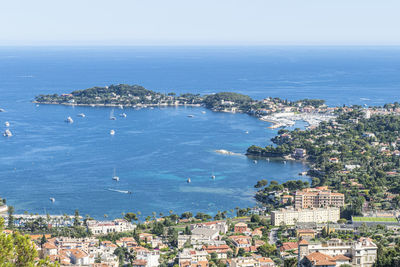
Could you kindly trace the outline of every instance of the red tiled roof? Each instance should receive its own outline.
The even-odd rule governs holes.
[[[293,250],[298,248],[298,246],[297,242],[285,242],[285,244],[284,242],[280,248],[280,251],[283,252],[289,250]]]

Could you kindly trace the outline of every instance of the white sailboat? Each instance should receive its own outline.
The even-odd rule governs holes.
[[[10,124],[7,120],[5,123],[6,128],[7,127],[11,126],[10,125]]]
[[[110,135],[115,135],[115,130],[110,130]]]
[[[110,113],[110,120],[116,120],[116,117],[114,115],[114,109],[112,109]]]
[[[191,183],[191,179],[189,177],[187,180],[187,183]]]
[[[84,118],[86,115],[83,113],[81,113],[76,116]]]
[[[125,113],[119,114],[120,117],[122,117],[126,118],[127,116],[127,114]]]
[[[113,180],[118,182],[119,181],[119,177],[117,176],[116,175],[116,171],[114,167],[114,173],[112,179]]]

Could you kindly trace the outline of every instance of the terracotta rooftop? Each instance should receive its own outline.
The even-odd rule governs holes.
[[[326,265],[336,265],[335,259],[332,257],[328,255],[318,252],[314,252],[310,254],[305,257],[312,263],[317,266]]]
[[[285,242],[285,244],[284,242],[280,248],[280,250],[281,252],[289,250],[293,250],[298,248],[298,246],[297,242]]]
[[[306,240],[302,239],[297,243],[300,245],[308,245],[309,244]]]

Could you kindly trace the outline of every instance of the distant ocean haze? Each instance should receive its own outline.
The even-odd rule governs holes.
[[[215,113],[202,108],[178,107],[147,109],[113,109],[117,120],[109,120],[111,108],[44,105],[37,106],[30,102],[37,94],[67,93],[73,90],[119,83],[138,84],[155,91],[164,92],[208,94],[223,91],[233,91],[243,93],[257,99],[273,96],[294,100],[305,98],[324,98],[329,105],[357,104],[379,105],[400,100],[400,50],[396,48],[321,47],[213,48],[160,47],[156,48],[50,48],[0,48],[0,107],[7,111],[0,114],[0,128],[5,131],[4,122],[9,120],[13,138],[0,138],[0,196],[8,199],[8,204],[14,205],[17,213],[25,211],[56,214],[71,213],[76,209],[99,219],[106,213],[111,217],[118,217],[123,212],[141,212],[143,216],[171,210],[180,213],[185,211],[214,213],[225,210],[255,205],[253,185],[260,179],[283,181],[301,178],[298,173],[307,170],[307,166],[297,162],[290,162],[285,165],[278,161],[259,161],[255,164],[244,156],[228,156],[215,153],[216,148],[244,154],[248,146],[253,144],[263,146],[270,144],[277,130],[268,129],[269,124],[244,114]],[[108,188],[132,191],[132,195],[109,191]],[[69,115],[74,119],[73,125],[63,122]],[[113,181],[114,169],[120,181]],[[127,118],[118,117],[121,112],[127,113]],[[86,114],[85,118],[76,117],[80,113]],[[52,204],[49,197],[53,197],[57,200]],[[185,182],[190,176],[192,183]],[[115,136],[109,135],[113,128]],[[210,179],[212,174],[216,176],[215,180]]]

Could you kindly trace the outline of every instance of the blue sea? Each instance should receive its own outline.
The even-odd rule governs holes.
[[[74,90],[120,83],[137,84],[158,92],[194,93],[207,94],[224,91],[235,91],[259,99],[270,96],[294,100],[305,98],[324,98],[329,105],[381,105],[387,102],[400,101],[400,48],[394,47],[71,47],[1,47],[0,52],[0,105],[6,112],[0,113],[0,130],[5,131],[4,122],[9,120],[13,138],[0,137],[0,197],[6,198],[9,205],[13,205],[17,213],[25,212],[58,214],[71,213],[76,209],[95,218],[103,218],[104,213],[113,218],[127,212],[141,212],[143,218],[153,212],[166,214],[171,210],[179,214],[185,211],[214,213],[239,207],[255,206],[253,185],[260,179],[275,180],[281,182],[293,179],[309,179],[297,175],[308,168],[300,162],[260,161],[256,164],[243,155],[223,155],[214,152],[219,148],[242,154],[253,144],[267,146],[277,131],[268,128],[269,124],[244,114],[215,113],[202,108],[176,107],[145,109],[114,109],[117,120],[109,120],[111,108],[44,105],[37,106],[31,102],[36,94],[67,93]],[[132,191],[131,195],[111,191],[107,189],[127,190]],[[69,115],[74,119],[73,125],[63,122]],[[113,181],[114,170],[120,181]],[[117,133],[113,136],[109,134],[111,128]],[[85,118],[76,117],[80,113],[86,114]],[[127,114],[126,118],[118,117],[123,112]],[[192,183],[185,183],[190,176]],[[57,199],[53,204],[49,197]],[[305,127],[300,123],[295,127]]]

